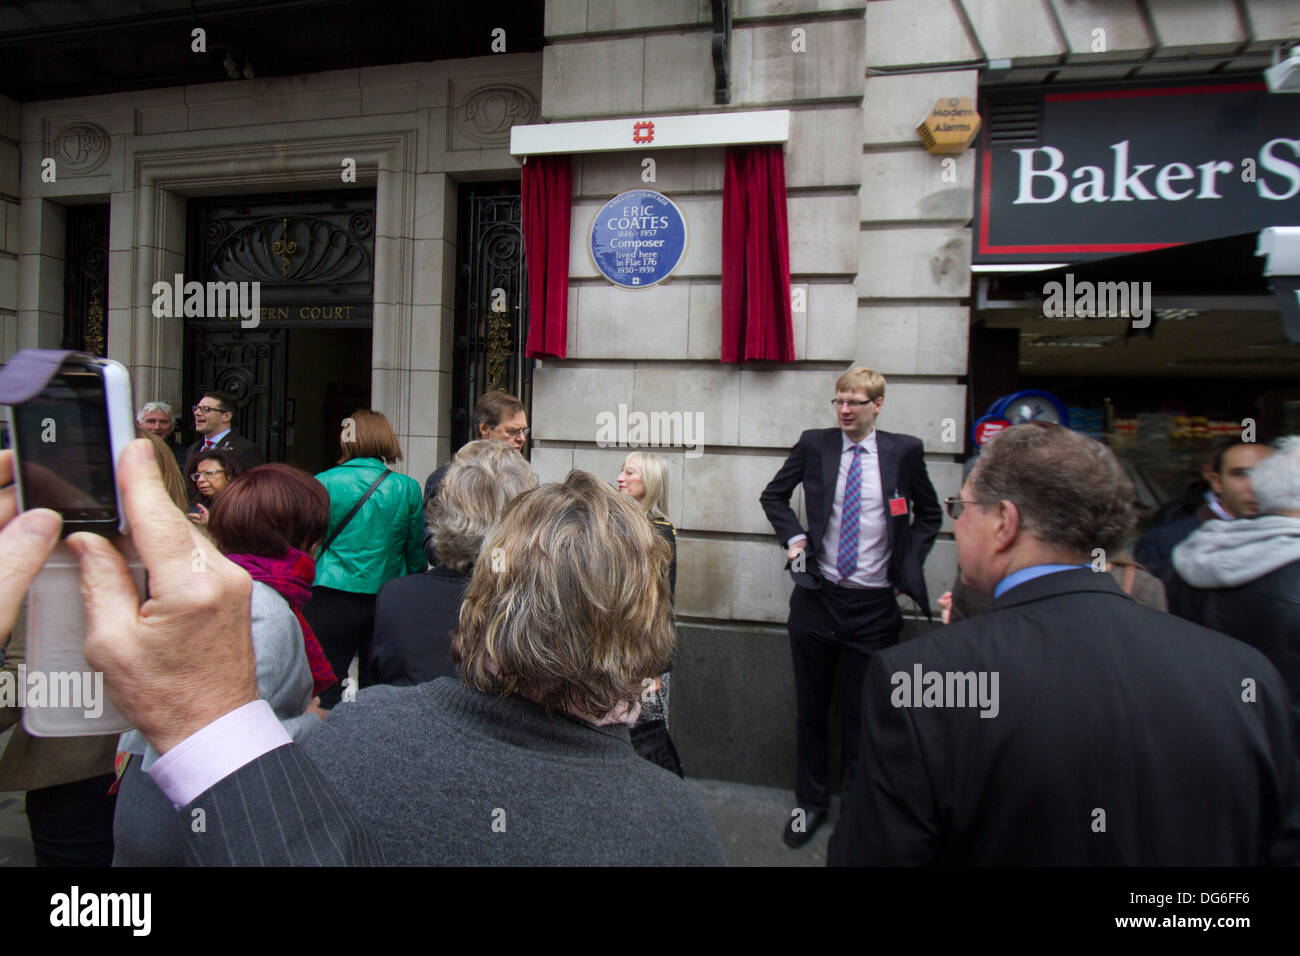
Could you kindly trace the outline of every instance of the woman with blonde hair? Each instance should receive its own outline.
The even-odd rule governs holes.
[[[675,600],[676,556],[676,530],[667,515],[668,475],[667,463],[660,455],[646,452],[632,452],[626,456],[617,481],[618,490],[635,501],[671,548],[670,577],[670,590]]]
[[[426,520],[438,563],[426,571],[387,582],[376,599],[374,635],[371,650],[371,670],[376,682],[405,686],[426,682],[438,676],[456,676],[457,668],[450,656],[451,634],[457,623],[463,595],[485,536],[495,525],[512,499],[537,485],[536,473],[513,445],[493,440],[477,440],[460,448],[442,477],[435,496],[426,507]]]
[[[632,452],[626,456],[616,483],[620,493],[634,500],[671,549],[669,576],[671,598],[675,601],[676,555],[676,530],[667,516],[668,476],[667,463],[660,455],[647,452]],[[668,700],[671,663],[666,659],[652,686],[648,687],[642,698],[642,714],[631,733],[633,745],[643,757],[680,776],[684,776],[679,756],[668,732]]]
[[[338,465],[316,476],[330,496],[329,530],[316,556],[316,572],[312,595],[302,612],[323,648],[335,675],[344,678],[355,653],[359,658],[359,683],[363,688],[373,682],[370,666],[370,649],[376,594],[389,580],[423,570],[427,564],[423,549],[424,519],[421,488],[415,480],[388,468],[403,457],[399,442],[387,418],[375,410],[359,410],[343,421],[340,439],[341,456]],[[343,690],[341,682],[321,695],[321,706],[328,709],[339,702]]]
[[[720,866],[725,858],[708,815],[687,784],[637,756],[627,726],[635,721],[642,692],[674,643],[667,575],[668,549],[631,501],[588,473],[573,471],[562,484],[547,484],[517,496],[483,541],[452,638],[452,657],[459,662],[461,681],[445,676],[414,687],[376,687],[362,691],[355,702],[337,709],[305,745],[305,751],[363,821],[390,865]]]

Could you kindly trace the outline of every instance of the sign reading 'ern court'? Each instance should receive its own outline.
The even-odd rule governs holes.
[[[687,236],[684,218],[679,208],[667,197],[655,191],[640,189],[622,193],[605,204],[597,215],[591,231],[590,248],[593,261],[598,271],[615,284],[627,288],[644,288],[657,284],[670,276],[680,263],[686,250]]]

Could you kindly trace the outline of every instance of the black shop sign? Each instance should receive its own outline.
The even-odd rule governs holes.
[[[980,108],[990,119],[983,127],[977,158],[975,263],[1078,261],[1139,252],[1254,231],[1273,225],[1300,225],[1300,97],[1268,93],[1264,82],[1250,81],[1077,89],[1044,88],[1027,92],[987,92]]]

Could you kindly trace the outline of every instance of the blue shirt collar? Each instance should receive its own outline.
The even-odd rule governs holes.
[[[1048,574],[1065,571],[1091,567],[1091,564],[1041,564],[1020,569],[1003,578],[995,588],[994,599],[999,598],[1008,590],[1028,581]]]

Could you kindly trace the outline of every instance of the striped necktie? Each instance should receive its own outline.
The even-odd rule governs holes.
[[[836,566],[842,580],[848,579],[856,569],[858,561],[858,549],[861,500],[861,482],[862,474],[861,457],[862,447],[855,444],[852,449],[854,454],[845,482],[843,497],[839,542]]]
[[[201,451],[204,452],[211,450],[214,445],[211,439],[205,438],[203,446]]]

